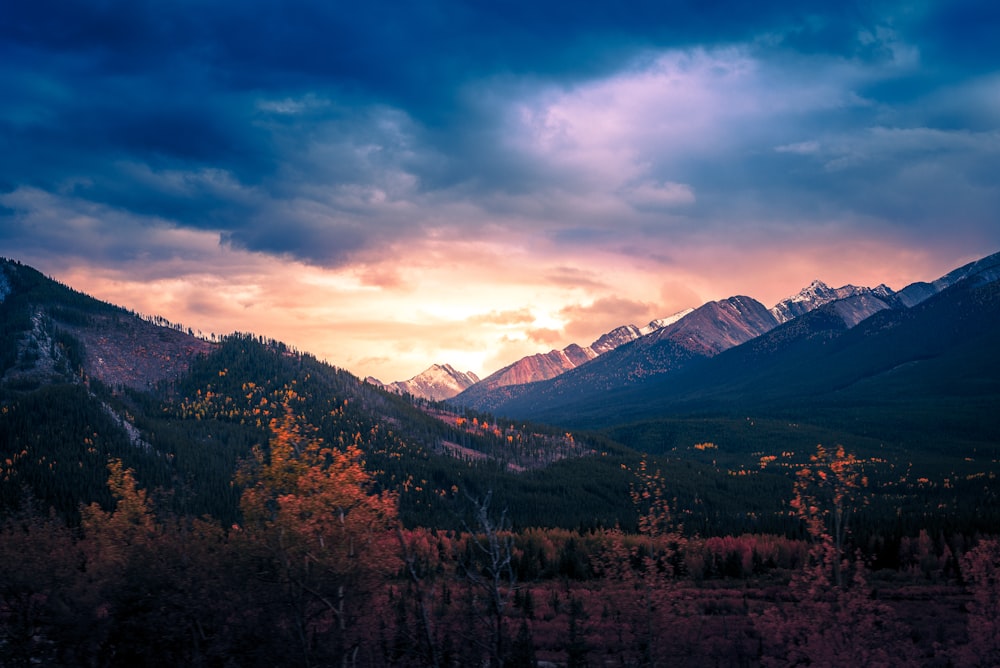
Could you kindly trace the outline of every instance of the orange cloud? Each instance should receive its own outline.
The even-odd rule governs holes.
[[[527,330],[526,334],[529,340],[533,342],[551,346],[556,346],[561,342],[564,336],[562,331],[546,328],[535,329]]]
[[[699,307],[704,301],[692,287],[679,281],[667,281],[660,285],[660,303],[662,315],[654,317],[668,316],[686,309]]]
[[[577,343],[585,344],[590,343],[588,337],[593,338],[620,325],[629,324],[645,325],[650,320],[670,314],[662,314],[657,306],[651,303],[616,297],[603,297],[588,305],[572,305],[564,308],[559,312],[567,321],[565,331],[569,336],[581,339]]]
[[[477,324],[511,325],[529,323],[534,321],[535,317],[527,307],[515,310],[493,311],[487,313],[474,315],[467,319],[467,322]]]
[[[399,272],[393,269],[382,266],[376,267],[368,267],[358,272],[358,278],[362,285],[387,289],[405,289],[407,284]]]

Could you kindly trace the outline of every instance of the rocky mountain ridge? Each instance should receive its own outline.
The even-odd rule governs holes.
[[[958,279],[938,282],[939,291],[908,308],[897,302],[890,306],[872,295],[861,294],[830,302],[717,355],[694,360],[672,372],[655,375],[595,393],[580,385],[564,387],[562,395],[531,389],[504,403],[498,412],[518,419],[539,420],[572,428],[600,429],[612,425],[630,425],[626,444],[647,428],[636,426],[686,415],[720,414],[796,416],[797,420],[820,422],[870,438],[922,442],[935,433],[942,443],[960,443],[967,433],[991,434],[980,427],[997,422],[996,404],[1000,395],[1000,353],[994,337],[1000,325],[1000,275],[995,265],[986,264],[981,271],[962,273]]]

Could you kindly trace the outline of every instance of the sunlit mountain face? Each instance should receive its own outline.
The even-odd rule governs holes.
[[[13,8],[0,26],[0,142],[0,251],[90,294],[212,334],[251,330],[281,340],[358,373],[392,381],[413,378],[435,363],[485,377],[519,359],[590,342],[624,324],[638,325],[741,293],[770,306],[816,279],[830,286],[902,286],[943,273],[1000,247],[994,181],[998,57],[993,6],[975,1],[916,7],[888,1],[862,15],[837,3],[756,5],[729,3],[714,11],[654,4],[594,8],[555,2],[543,10],[518,2],[496,9],[432,2],[409,8],[376,1],[361,12],[306,0],[290,8],[225,1],[195,10],[183,4],[153,9],[120,2],[53,8],[46,1]]]

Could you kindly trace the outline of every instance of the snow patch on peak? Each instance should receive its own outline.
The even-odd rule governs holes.
[[[590,348],[598,355],[605,353],[633,340],[642,335],[640,330],[634,325],[630,325],[621,326],[603,335],[591,344]]]
[[[790,301],[798,303],[814,301],[817,297],[821,298],[829,295],[831,291],[829,287],[823,282],[819,280],[814,280],[805,288],[795,295],[789,298]]]
[[[640,333],[644,335],[669,326],[677,322],[694,311],[694,308],[688,308],[665,318],[653,320],[647,326],[640,329]]]
[[[883,283],[872,289],[872,292],[875,296],[883,299],[892,297],[895,293],[890,287]]]

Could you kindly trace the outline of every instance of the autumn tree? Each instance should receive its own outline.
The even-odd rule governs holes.
[[[84,533],[92,547],[100,552],[100,559],[119,568],[127,559],[131,549],[150,541],[155,531],[155,519],[151,503],[148,497],[148,491],[140,488],[133,470],[125,468],[121,460],[113,459],[108,463],[108,485],[116,502],[114,508],[107,512],[94,502],[82,510],[82,524]]]
[[[754,624],[761,638],[762,664],[766,666],[903,666],[918,665],[916,649],[903,625],[897,621],[891,608],[873,598],[864,562],[859,554],[851,561],[847,548],[852,516],[858,506],[865,504],[862,491],[866,484],[859,460],[839,446],[832,452],[819,445],[817,451],[797,474],[791,505],[804,525],[810,541],[809,557],[803,567],[793,574],[789,587],[790,600],[776,603],[754,618]]]
[[[854,454],[846,452],[840,445],[832,453],[819,444],[816,454],[811,456],[809,464],[799,470],[796,477],[791,505],[804,525],[813,547],[812,556],[815,563],[829,569],[834,584],[838,587],[843,587],[847,540],[850,534],[851,520],[858,506],[867,502],[861,492],[868,483],[861,470],[861,463]]]
[[[323,660],[353,665],[358,659],[369,626],[360,622],[372,611],[371,603],[385,577],[398,568],[392,545],[397,513],[395,495],[376,492],[371,475],[363,467],[362,437],[358,433],[344,449],[328,447],[295,412],[299,397],[289,390],[283,400],[281,412],[271,420],[269,448],[256,450],[254,460],[239,479],[246,487],[241,502],[248,545],[259,561],[261,583],[272,585],[288,616],[288,631],[293,637],[305,666]]]

